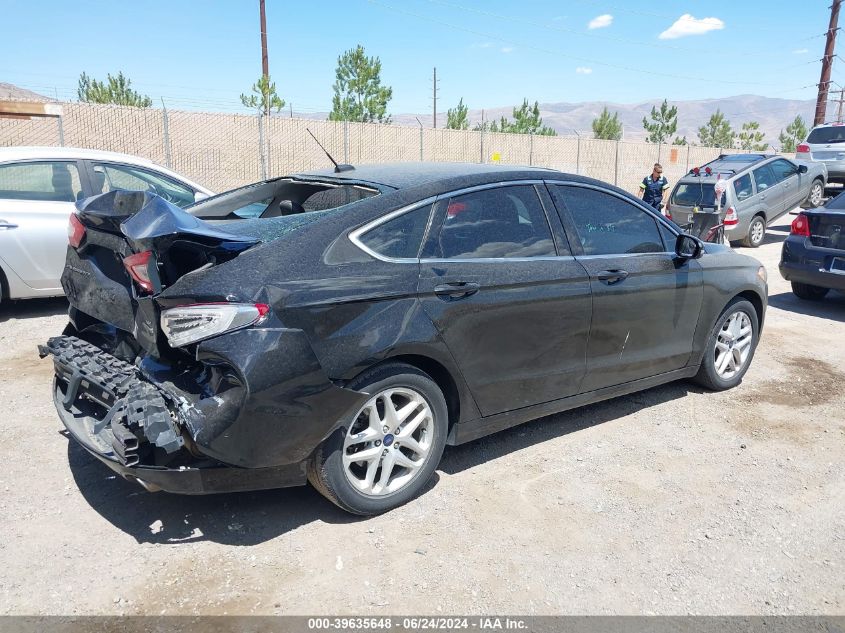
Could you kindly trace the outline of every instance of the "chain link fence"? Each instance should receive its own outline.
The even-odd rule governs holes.
[[[0,119],[0,146],[59,145],[114,151],[141,156],[170,168],[218,192],[269,177],[328,167],[330,162],[310,134],[309,130],[338,162],[360,164],[384,162],[443,161],[540,166],[596,178],[635,192],[656,161],[662,163],[666,177],[674,182],[693,167],[709,161],[721,154],[721,149],[687,146],[657,145],[643,142],[611,141],[580,137],[555,137],[318,120],[242,114],[196,112],[64,102],[59,118]]]

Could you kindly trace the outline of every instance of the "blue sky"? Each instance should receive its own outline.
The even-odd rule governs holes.
[[[746,0],[729,3],[679,1],[601,0],[485,0],[330,0],[306,2],[267,0],[270,70],[281,96],[293,104],[294,111],[328,111],[338,54],[360,43],[383,61],[382,81],[395,90],[389,112],[431,112],[431,68],[438,67],[440,112],[462,98],[472,108],[508,106],[527,98],[544,102],[602,101],[628,103],[665,98],[672,100],[713,98],[747,93],[794,99],[814,98],[829,13],[829,0]],[[77,78],[82,70],[98,79],[122,69],[139,90],[171,106],[221,111],[239,109],[239,97],[261,73],[258,0],[150,0],[143,2],[102,1],[0,0],[4,36],[0,40],[0,80],[64,99],[75,99]],[[836,59],[833,79],[845,85],[845,65]]]

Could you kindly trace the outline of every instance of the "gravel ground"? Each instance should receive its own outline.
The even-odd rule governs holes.
[[[433,486],[417,500],[383,516],[363,520],[345,515],[309,488],[202,497],[150,494],[116,476],[64,437],[50,397],[51,362],[38,360],[35,345],[63,328],[65,304],[61,299],[0,305],[0,464],[0,614],[480,614],[845,614],[845,367],[845,295],[834,295],[817,305],[796,300],[776,270],[781,241],[789,228],[786,219],[753,254],[766,264],[770,280],[770,308],[757,356],[741,387],[716,395],[683,381],[537,421],[464,446],[448,449]]]

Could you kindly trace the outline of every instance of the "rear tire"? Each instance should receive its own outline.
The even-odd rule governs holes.
[[[371,394],[365,405],[318,447],[308,465],[308,480],[319,492],[342,509],[357,515],[376,515],[400,506],[417,496],[429,482],[442,456],[448,431],[448,410],[443,394],[437,385],[428,375],[412,366],[401,363],[389,363],[368,370],[349,384],[349,388]],[[360,460],[351,459],[357,455],[363,456]]]
[[[815,179],[812,184],[807,198],[801,206],[803,208],[816,208],[822,205],[824,197],[824,182],[820,179]]]
[[[693,381],[713,391],[720,391],[732,388],[741,382],[753,358],[759,335],[759,323],[756,311],[751,303],[744,299],[737,297],[728,304],[718,318],[705,345],[705,352],[698,372]]]
[[[791,282],[792,292],[801,299],[811,301],[818,301],[824,298],[828,293],[830,289],[797,282]]]
[[[761,245],[765,237],[766,227],[766,223],[763,217],[758,215],[753,218],[749,226],[748,233],[741,243],[747,247],[756,248]]]

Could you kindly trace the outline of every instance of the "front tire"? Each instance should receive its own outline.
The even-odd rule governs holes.
[[[424,372],[403,363],[389,363],[369,370],[350,383],[349,388],[368,393],[370,397],[360,410],[319,446],[309,463],[308,476],[310,483],[328,499],[348,512],[364,516],[379,514],[400,506],[417,496],[430,480],[442,456],[448,430],[448,410],[443,394],[435,382]]]
[[[748,233],[741,243],[745,246],[753,248],[759,247],[762,243],[765,237],[766,227],[766,223],[763,217],[758,215],[753,218],[749,226]]]
[[[752,361],[759,335],[759,323],[756,311],[751,303],[744,299],[736,298],[727,305],[716,322],[707,341],[701,365],[694,381],[707,388],[716,391],[726,390],[734,387],[740,383]]]
[[[828,293],[830,289],[797,282],[791,282],[792,292],[798,297],[803,300],[818,301],[824,298]]]

